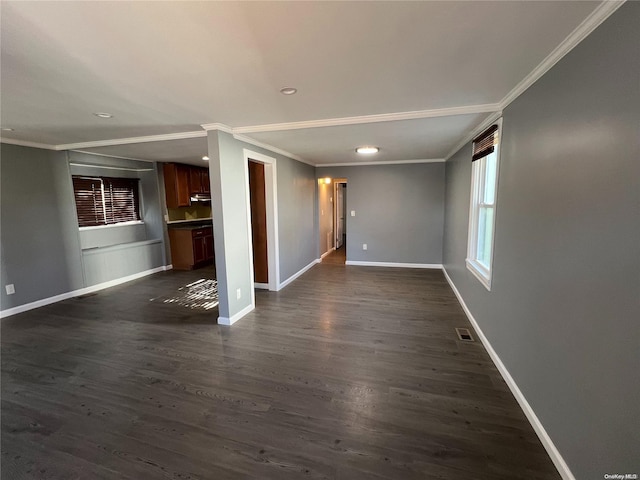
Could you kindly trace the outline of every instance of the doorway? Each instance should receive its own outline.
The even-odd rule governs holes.
[[[326,252],[321,255],[322,263],[336,265],[345,265],[347,245],[346,243],[347,227],[347,220],[346,216],[347,206],[347,178],[339,178],[333,179],[328,178],[319,180],[320,229],[321,241],[322,242],[326,234],[327,242]],[[325,215],[325,211],[329,215],[329,219]]]
[[[335,196],[336,200],[335,205],[335,214],[334,214],[336,238],[335,240],[336,250],[344,247],[346,251],[346,236],[347,232],[346,227],[346,207],[347,185],[346,181],[335,181]]]
[[[249,226],[251,250],[251,261],[252,293],[255,288],[277,291],[279,287],[279,250],[278,235],[276,159],[247,149],[243,149],[246,171],[248,210],[247,218]]]
[[[254,274],[254,280],[256,288],[268,288],[269,279],[268,274],[268,252],[267,229],[266,206],[265,177],[265,168],[264,164],[249,159],[249,184],[253,254]]]

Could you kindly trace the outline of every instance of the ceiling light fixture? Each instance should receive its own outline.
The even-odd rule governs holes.
[[[113,117],[113,115],[108,113],[102,112],[96,112],[98,113],[94,113],[94,115],[100,118],[108,119]]]
[[[209,157],[205,155],[205,156],[202,157],[202,160],[207,161],[209,160]]]
[[[372,146],[363,146],[356,148],[356,150],[355,150],[357,153],[366,155],[378,153],[380,149],[378,148],[380,147]]]
[[[331,184],[331,178],[329,177],[327,177],[323,179],[325,184]]]
[[[292,95],[296,93],[297,93],[297,89],[292,87],[284,87],[280,89],[280,92],[285,95]]]

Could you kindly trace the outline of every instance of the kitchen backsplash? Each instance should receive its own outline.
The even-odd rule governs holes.
[[[169,221],[184,220],[189,220],[202,218],[204,219],[211,218],[211,207],[208,205],[194,205],[189,207],[181,207],[172,209],[170,208],[167,210]]]

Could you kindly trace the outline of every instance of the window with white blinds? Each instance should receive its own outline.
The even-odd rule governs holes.
[[[73,185],[79,226],[83,227],[107,225],[140,220],[139,205],[138,179],[124,178],[98,177],[72,176]]]

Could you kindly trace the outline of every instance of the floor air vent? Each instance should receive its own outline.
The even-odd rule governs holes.
[[[474,342],[474,340],[468,328],[455,328],[458,337],[461,341]]]

